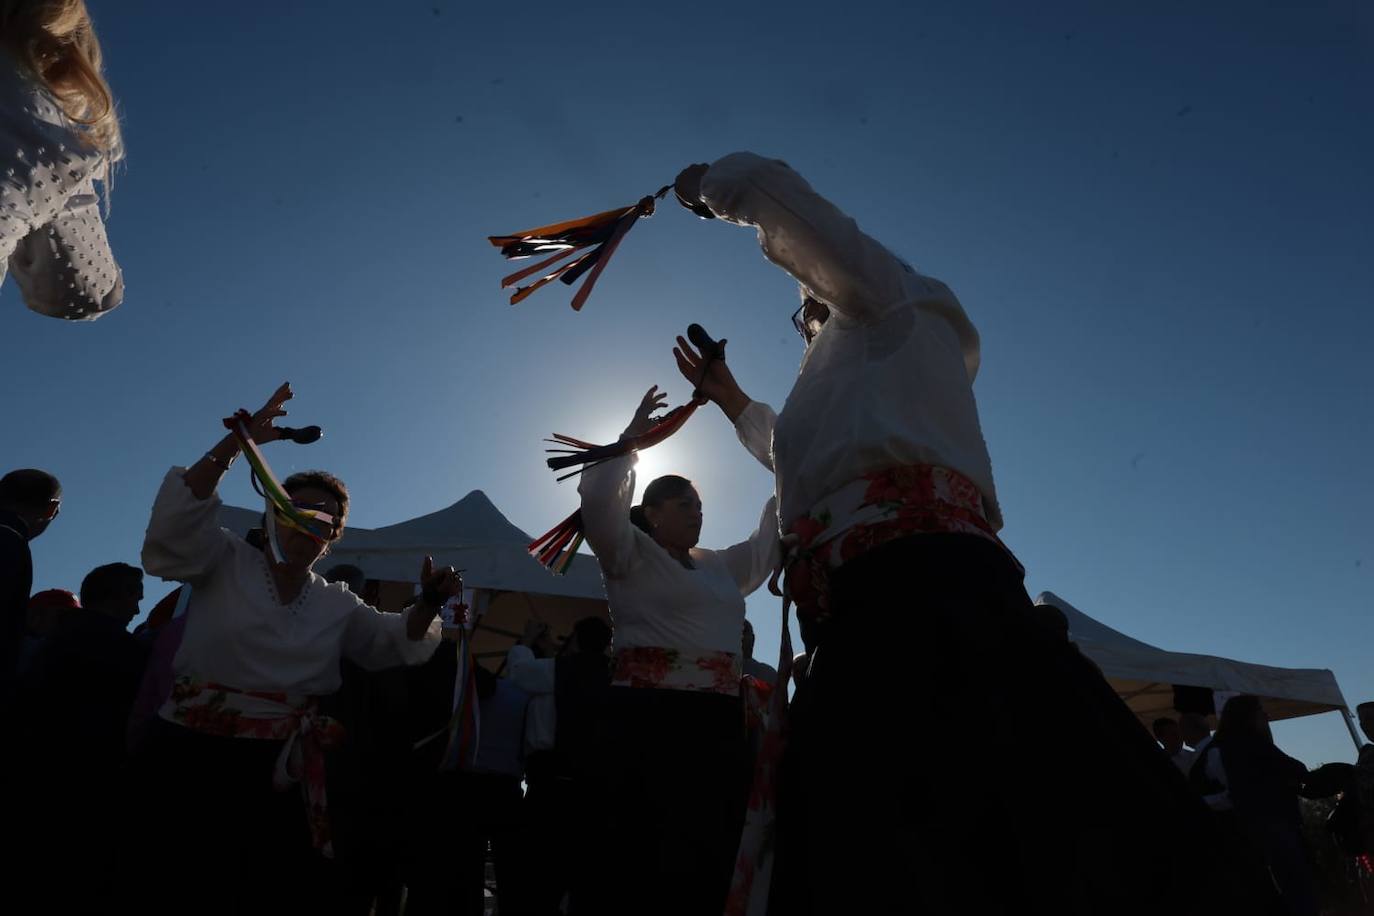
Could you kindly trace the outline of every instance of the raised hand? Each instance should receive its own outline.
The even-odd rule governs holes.
[[[253,414],[248,425],[248,434],[255,442],[262,444],[282,438],[273,423],[276,419],[287,415],[287,411],[283,408],[284,403],[294,397],[288,381],[284,382],[260,409]]]
[[[687,167],[680,172],[674,183],[675,194],[680,204],[703,218],[712,218],[714,215],[701,199],[701,181],[710,166],[705,163],[697,163]]]
[[[743,392],[723,359],[708,360],[684,337],[678,335],[673,353],[679,370],[685,379],[705,397],[718,405],[726,414],[733,421],[749,402],[748,396]]]
[[[631,437],[641,435],[653,427],[654,423],[652,416],[655,412],[665,407],[667,402],[666,394],[655,385],[648,390],[638,406],[630,423],[624,434]]]
[[[425,605],[432,609],[439,609],[452,597],[461,595],[463,587],[462,578],[451,565],[436,569],[432,556],[426,556],[423,561],[420,576],[422,599]]]

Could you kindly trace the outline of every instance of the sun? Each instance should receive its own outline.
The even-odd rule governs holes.
[[[634,498],[635,504],[641,500],[644,490],[654,479],[667,474],[679,474],[690,477],[686,470],[683,462],[685,457],[683,449],[670,441],[638,452],[639,461],[636,467],[636,484]]]

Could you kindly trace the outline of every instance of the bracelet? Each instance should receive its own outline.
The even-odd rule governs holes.
[[[219,458],[211,452],[207,451],[204,456],[207,459],[214,465],[225,472],[229,471],[234,459],[232,456],[227,463]]]

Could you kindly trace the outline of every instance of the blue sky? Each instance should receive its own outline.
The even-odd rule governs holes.
[[[666,208],[632,234],[581,315],[560,286],[510,308],[497,285],[507,268],[483,237],[627,203],[667,182],[681,166],[743,148],[785,159],[895,251],[955,289],[984,338],[977,394],[1007,522],[1004,538],[1026,565],[1031,594],[1049,588],[1108,624],[1155,645],[1282,665],[1333,668],[1350,703],[1374,697],[1370,658],[1374,551],[1368,471],[1374,444],[1374,274],[1374,13],[1361,3],[1249,4],[940,3],[527,5],[520,9],[452,2],[193,4],[92,0],[126,127],[129,157],[115,184],[109,230],[128,285],[124,307],[92,325],[68,325],[25,312],[10,281],[0,292],[0,323],[12,380],[0,405],[8,466],[47,466],[65,482],[63,517],[35,545],[36,587],[75,586],[93,565],[136,558],[154,491],[168,465],[192,461],[220,436],[219,418],[292,381],[294,419],[325,426],[327,438],[309,449],[280,446],[269,455],[278,472],[323,465],[350,483],[357,525],[385,525],[442,507],[480,488],[518,525],[536,534],[566,515],[577,497],[542,467],[541,437],[554,430],[596,440],[616,434],[649,384],[666,385],[675,404],[688,394],[669,357],[672,337],[692,320],[729,339],[732,368],[751,395],[781,406],[802,351],[789,323],[796,286],[761,257],[750,233]],[[705,546],[743,538],[771,485],[713,411],[646,458],[646,474],[676,470],[697,480],[706,504]],[[1310,763],[1354,757],[1344,726],[1329,715],[1277,729],[1281,745]],[[764,659],[776,653],[776,606],[762,593],[749,601]],[[251,505],[246,473],[238,468],[224,486],[228,501]]]

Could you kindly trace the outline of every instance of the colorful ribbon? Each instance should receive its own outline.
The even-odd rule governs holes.
[[[653,215],[656,203],[673,185],[668,185],[634,204],[575,219],[511,234],[487,237],[508,260],[517,260],[550,253],[554,253],[535,264],[507,276],[500,282],[503,289],[549,268],[554,268],[528,285],[516,288],[510,301],[513,306],[555,278],[570,286],[585,274],[587,279],[574,296],[570,306],[580,311],[610,259],[636,220]],[[573,260],[566,259],[589,248]]]
[[[471,648],[471,633],[476,621],[468,619],[468,606],[455,596],[446,606],[445,611],[451,610],[452,620],[457,630],[457,669],[455,673],[453,711],[449,721],[444,727],[415,743],[413,747],[417,750],[445,735],[449,736],[438,770],[446,772],[471,769],[475,763],[480,739],[480,710],[476,688],[476,665]]]
[[[556,575],[564,575],[570,566],[575,555],[585,539],[582,522],[581,510],[578,509],[552,529],[529,544],[526,549],[537,561]]]
[[[276,522],[279,518],[283,523],[321,542],[332,540],[337,534],[340,526],[338,518],[328,513],[296,506],[277,480],[248,430],[252,417],[247,411],[242,409],[222,422],[237,442],[250,468],[255,489],[265,498],[266,533],[273,558],[279,564],[285,562],[276,530]]]
[[[548,466],[556,471],[579,465],[576,469],[557,478],[561,481],[578,475],[590,468],[605,462],[658,444],[679,430],[701,404],[694,400],[687,404],[671,410],[644,433],[607,445],[597,445],[556,433],[546,441],[570,447],[545,449],[560,456],[547,459]],[[565,574],[585,539],[580,508],[527,546],[527,552],[556,575]]]
[[[569,447],[565,448],[547,448],[546,452],[562,456],[549,458],[546,463],[551,470],[557,471],[580,465],[576,470],[556,478],[561,481],[578,475],[589,468],[610,460],[657,445],[678,431],[699,407],[701,402],[694,400],[668,412],[643,434],[626,438],[608,445],[596,445],[561,434],[555,433],[546,442]]]
[[[793,652],[789,626],[791,599],[784,594],[777,680],[769,693],[760,735],[755,731],[758,742],[746,812],[724,916],[766,916],[777,848],[776,793],[779,767],[786,743],[786,730],[789,702],[788,689],[793,667]],[[783,562],[770,581],[770,590],[779,595],[778,578],[787,561]],[[748,691],[755,688],[746,677],[741,689]]]
[[[649,430],[636,436],[626,437],[613,444],[597,445],[555,432],[547,441],[566,448],[550,448],[545,451],[556,455],[546,461],[551,470],[557,471],[580,465],[574,470],[557,478],[560,482],[605,462],[658,444],[677,432],[700,406],[708,400],[701,390],[713,361],[724,360],[725,340],[716,341],[698,324],[692,323],[688,329],[688,337],[698,348],[703,358],[692,400],[660,417]],[[556,575],[565,574],[584,539],[581,513],[579,509],[527,546],[527,551]]]
[[[480,738],[480,712],[476,688],[475,663],[471,649],[471,637],[465,625],[458,636],[457,669],[455,678],[454,711],[448,727],[449,739],[439,769],[443,771],[468,770],[475,764]]]

